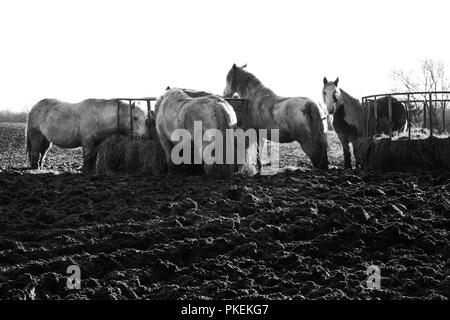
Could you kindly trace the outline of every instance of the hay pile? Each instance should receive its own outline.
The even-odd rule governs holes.
[[[102,175],[110,175],[119,173],[146,175],[162,175],[167,173],[167,165],[164,151],[158,139],[131,141],[129,136],[115,134],[108,137],[101,142],[95,149],[88,160],[91,170],[87,173]],[[204,166],[201,164],[181,164],[179,165],[172,165],[172,169],[171,173],[179,175],[205,175]],[[211,177],[222,178],[227,178],[231,176],[240,169],[244,168],[244,166],[232,165],[223,165],[219,164],[213,166],[207,175]],[[195,151],[192,150],[192,157]]]
[[[159,175],[166,173],[166,164],[165,153],[157,139],[150,140],[130,141],[130,136],[116,135],[111,135],[100,143],[96,148],[93,157],[95,157],[95,173],[108,175],[116,173]]]
[[[395,137],[390,140],[387,136],[383,136],[372,138],[361,138],[358,152],[361,154],[363,168],[371,170],[394,170],[398,171],[417,170],[435,170],[437,169],[450,170],[450,136],[438,136],[430,137],[425,133],[415,133],[411,135],[411,140],[408,140],[407,136],[402,135]]]

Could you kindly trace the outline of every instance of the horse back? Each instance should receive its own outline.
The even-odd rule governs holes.
[[[225,100],[216,96],[202,96],[204,97],[194,98],[186,102],[180,112],[180,115],[182,119],[182,126],[186,128],[190,127],[196,121],[202,121],[203,130],[205,130],[213,128],[223,130],[236,126],[237,122],[236,114],[232,106]]]
[[[57,121],[62,120],[57,118],[64,118],[67,112],[66,108],[61,108],[62,102],[56,99],[43,99],[33,106],[30,111],[28,115],[28,126],[37,129],[42,124],[46,122],[50,119]]]
[[[71,105],[56,99],[43,99],[36,104],[30,111],[28,116],[27,131],[33,137],[35,134],[42,135],[52,143],[64,148],[75,148],[80,146],[79,129],[80,115],[77,108]]]
[[[186,129],[192,132],[195,121],[201,121],[203,130],[211,128],[222,129],[234,126],[237,122],[235,113],[232,107],[223,99],[217,96],[212,95],[197,97],[191,97],[184,94],[174,94],[168,93],[162,100],[157,112],[156,119],[157,127],[160,133],[169,137],[174,130],[179,129]]]
[[[406,108],[404,104],[395,98],[391,96],[391,104],[392,130],[397,131],[401,129],[405,126],[407,117]],[[377,132],[381,132],[388,133],[388,123],[387,119],[389,119],[389,100],[388,96],[378,99],[377,104],[377,118],[386,123],[386,125],[382,125],[378,128]],[[371,119],[374,117],[372,110],[370,113]],[[373,108],[373,102],[370,103],[371,111]]]
[[[407,116],[406,111],[404,104],[395,98],[391,98],[392,100],[391,105],[393,125],[392,130],[396,131],[401,129],[405,125]],[[388,119],[389,117],[389,109],[388,105],[389,105],[387,96],[382,99],[380,106],[377,108],[381,115],[381,117]]]
[[[70,103],[54,99],[43,99],[32,108],[29,114],[28,128],[38,130],[51,142],[63,148],[75,148],[81,146],[82,142],[91,139],[100,139],[105,136],[117,131],[117,103],[113,100],[89,99],[76,103]]]
[[[308,98],[302,97],[278,97],[267,98],[260,102],[259,108],[254,109],[255,114],[253,116],[261,122],[265,124],[264,127],[269,129],[272,125],[274,128],[283,127],[297,121],[303,122],[305,119],[305,107],[308,102],[315,103]]]

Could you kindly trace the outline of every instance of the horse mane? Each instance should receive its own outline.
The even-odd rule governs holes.
[[[236,88],[238,88],[242,91],[249,87],[250,86],[255,87],[259,87],[264,90],[267,91],[267,94],[271,94],[275,95],[275,93],[270,89],[263,85],[263,84],[256,76],[249,72],[239,67],[235,67],[237,68],[233,69],[232,76],[232,83],[235,84]]]
[[[104,103],[104,102],[112,100],[113,99],[102,99],[94,98],[90,98],[82,101],[85,101],[83,102],[94,103]]]
[[[182,99],[191,98],[183,89],[179,88],[171,88],[171,89],[166,91],[163,96],[164,97],[169,96],[173,96],[179,99],[182,98]]]
[[[241,68],[237,67],[236,67],[233,72],[234,79],[233,80],[239,83],[246,83],[251,82],[257,84],[261,84],[262,86],[262,83],[256,76],[249,72]]]
[[[341,121],[341,126],[346,129],[348,135],[355,137],[362,133],[364,125],[364,111],[360,101],[349,94],[344,90],[340,88],[340,93],[339,104],[336,111],[335,115],[337,122]]]
[[[344,103],[347,102],[349,102],[353,104],[361,106],[362,109],[362,107],[360,101],[356,98],[355,98],[348,93],[344,90],[340,88],[340,90],[339,88],[342,97],[344,101]]]
[[[211,95],[216,95],[212,93],[204,91],[191,89],[181,88],[175,88],[173,89],[178,89],[183,91],[184,93],[188,95],[192,98],[201,97]]]
[[[256,76],[249,72],[239,67],[236,67],[232,75],[233,79],[233,83],[238,91],[244,92],[247,90],[255,89],[259,92],[257,93],[265,99],[277,100],[280,98],[274,91],[264,85]]]
[[[129,108],[129,103],[121,100],[113,99],[105,99],[89,98],[91,99],[86,99],[81,102],[89,105],[91,105],[90,106],[99,108],[103,106],[105,106],[109,104],[115,104],[117,107],[117,101],[119,101],[119,103],[120,109],[125,108]],[[133,102],[132,105],[132,110],[136,110],[136,106]]]

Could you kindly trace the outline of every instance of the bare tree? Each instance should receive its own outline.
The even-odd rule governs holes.
[[[412,74],[411,71],[397,70],[392,70],[391,73],[391,77],[394,81],[396,84],[394,88],[391,90],[394,92],[403,91],[406,89],[407,93],[408,92],[420,91],[419,87],[420,87],[419,83],[416,80]]]
[[[407,92],[420,91],[428,92],[433,91],[446,91],[450,89],[450,82],[446,75],[446,67],[443,61],[434,59],[427,58],[420,61],[420,70],[415,71],[411,70],[406,71],[401,69],[391,71],[391,77],[394,81],[396,85],[393,89],[397,91],[406,89]]]
[[[443,61],[437,59],[427,58],[420,61],[419,69],[406,71],[401,69],[391,71],[391,77],[395,84],[392,90],[394,92],[404,92],[405,90],[409,93],[416,92],[424,92],[428,93],[421,95],[421,99],[425,101],[429,100],[429,92],[432,93],[432,98],[434,102],[432,117],[434,118],[433,121],[441,129],[442,121],[437,122],[438,118],[445,119],[446,117],[445,110],[448,103],[447,101],[450,97],[447,93],[435,93],[441,91],[450,91],[450,82],[446,73],[446,67]],[[416,111],[422,113],[423,102],[420,107],[415,103]],[[413,100],[416,97],[412,96]]]

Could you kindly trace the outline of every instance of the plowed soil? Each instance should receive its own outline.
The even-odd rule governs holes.
[[[229,180],[212,180],[201,176],[156,178],[149,176],[84,176],[79,171],[82,159],[80,150],[68,151],[53,147],[48,155],[45,171],[26,170],[24,126],[1,123],[0,128],[0,299],[225,299],[229,298],[308,299],[449,299],[450,292],[450,172],[383,173],[341,169],[342,151],[334,133],[329,133],[331,169],[327,171],[313,170],[297,143],[280,146],[281,164],[287,170],[274,176],[235,177]],[[69,265],[79,265],[81,272],[81,290],[69,290],[66,285]],[[367,288],[367,267],[377,265],[381,272],[380,291]]]

